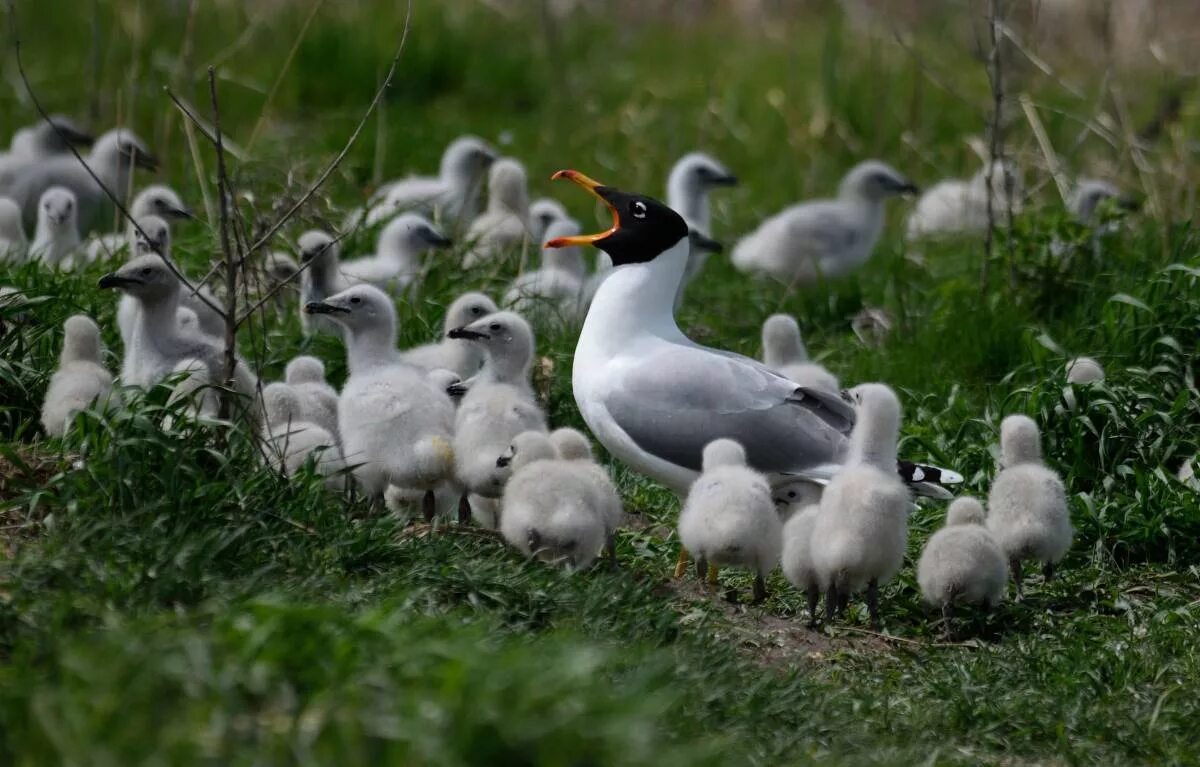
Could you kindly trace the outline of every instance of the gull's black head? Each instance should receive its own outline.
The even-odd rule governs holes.
[[[648,262],[689,236],[688,226],[681,216],[665,204],[648,196],[623,192],[613,187],[603,185],[574,170],[563,170],[554,174],[553,179],[566,178],[585,188],[607,206],[613,217],[612,227],[603,233],[556,238],[546,243],[545,247],[553,248],[577,245],[591,245],[609,254],[615,266]]]

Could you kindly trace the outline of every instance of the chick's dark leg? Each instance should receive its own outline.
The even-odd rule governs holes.
[[[811,629],[817,626],[817,611],[820,591],[817,585],[814,583],[808,586],[807,591],[807,604],[810,619],[808,625]]]
[[[432,490],[427,490],[422,499],[422,509],[424,518],[427,523],[433,521],[436,511],[436,499]]]
[[[1010,560],[1010,566],[1016,589],[1016,600],[1020,602],[1023,598],[1023,576],[1022,563],[1019,558],[1015,557]]]
[[[867,600],[871,628],[877,631],[880,625],[878,606],[878,581],[873,579],[868,583]]]
[[[832,624],[836,617],[840,601],[839,591],[836,585],[831,583],[827,589],[825,609],[826,611],[826,624]]]
[[[463,525],[471,523],[472,518],[472,508],[468,496],[464,493],[459,499],[457,511],[458,523]]]
[[[761,573],[756,575],[753,586],[752,599],[752,604],[758,605],[765,601],[767,594],[764,577]]]

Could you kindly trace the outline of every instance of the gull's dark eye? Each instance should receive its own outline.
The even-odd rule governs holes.
[[[475,315],[479,315],[483,314],[483,309],[478,306],[474,306],[469,309],[471,314]]]
[[[353,304],[360,304],[362,300],[360,297],[356,296],[352,297],[351,296],[350,303]]]
[[[631,206],[631,212],[634,218],[643,219],[647,216],[647,207],[642,201],[634,201]]]
[[[144,267],[146,268],[141,269],[141,274],[144,276],[148,276],[152,273],[152,269],[148,267]]]
[[[796,496],[796,492],[794,491],[789,491],[786,496],[790,499],[794,499]]]
[[[492,323],[490,326],[490,331],[497,332],[502,330],[502,325],[499,323]]]

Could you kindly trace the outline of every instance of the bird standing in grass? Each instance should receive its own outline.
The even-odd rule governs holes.
[[[1008,559],[1016,586],[1018,599],[1023,596],[1022,561],[1032,559],[1042,563],[1046,581],[1053,577],[1056,565],[1063,559],[1071,545],[1073,534],[1064,486],[1058,474],[1044,465],[1038,427],[1032,419],[1023,415],[1010,415],[1001,423],[1001,468],[992,484],[989,495],[987,525]]]
[[[53,267],[70,268],[72,255],[81,247],[77,223],[77,207],[75,195],[68,188],[56,186],[48,189],[42,194],[38,207],[36,228],[34,239],[29,248],[29,258]]]
[[[834,477],[824,491],[812,533],[812,563],[826,591],[826,619],[831,622],[851,595],[866,590],[871,626],[879,626],[878,589],[894,577],[903,564],[907,534],[907,517],[911,507],[910,494],[895,472],[901,412],[898,399],[891,389],[881,384],[863,384],[850,391],[858,412],[845,469]]]
[[[489,174],[487,209],[472,222],[465,236],[469,249],[464,257],[463,267],[470,268],[493,264],[496,260],[521,247],[529,239],[529,210],[527,174],[522,164],[512,158],[501,158],[492,165]]]
[[[497,466],[497,460],[516,436],[528,431],[546,431],[545,415],[535,399],[528,379],[534,354],[533,332],[523,318],[513,312],[498,312],[452,331],[449,337],[470,341],[484,349],[485,361],[482,370],[473,378],[462,384],[466,389],[456,413],[454,441],[457,477],[469,493],[490,498],[499,497],[509,474]],[[464,504],[461,514],[463,518],[469,515]]]
[[[379,505],[389,485],[421,493],[421,509],[427,520],[433,517],[435,506],[434,490],[453,478],[454,455],[452,446],[453,408],[445,394],[434,389],[420,370],[402,362],[395,348],[397,319],[393,301],[378,288],[360,284],[319,302],[306,304],[306,312],[329,316],[344,329],[349,375],[339,398],[338,420],[344,457],[364,492]]]
[[[57,369],[51,377],[43,403],[41,414],[42,425],[48,435],[62,437],[75,414],[108,397],[112,389],[113,377],[102,363],[100,331],[95,322],[85,315],[73,315],[64,324],[64,338]]]
[[[529,431],[516,436],[496,462],[512,472],[504,488],[501,502],[500,529],[505,540],[524,554],[552,564],[564,564],[577,569],[585,568],[595,560],[605,542],[605,527],[602,509],[598,508],[593,486],[575,462],[561,460],[545,431]]]
[[[793,206],[765,220],[756,230],[739,241],[732,252],[732,261],[739,270],[769,276],[789,285],[814,283],[843,276],[857,269],[868,261],[882,233],[884,222],[884,203],[888,198],[916,193],[917,187],[888,164],[873,160],[858,164],[843,178],[837,198],[805,202]]]
[[[753,602],[758,605],[766,598],[765,577],[779,564],[781,544],[781,525],[766,478],[746,466],[746,452],[736,441],[719,438],[704,448],[702,472],[690,489],[679,518],[678,531],[681,544],[695,556],[697,576],[716,586],[717,568],[725,566],[743,567],[754,573]]]
[[[587,313],[573,359],[572,388],[581,416],[597,440],[619,461],[669,487],[682,501],[701,469],[704,446],[717,439],[734,439],[745,448],[749,466],[776,484],[801,479],[823,482],[838,474],[850,448],[848,436],[855,421],[855,411],[839,394],[799,386],[748,357],[699,345],[685,336],[674,319],[673,303],[689,254],[689,229],[681,216],[655,199],[605,186],[573,170],[554,174],[581,186],[608,206],[614,225],[603,233],[557,238],[546,247],[592,245],[610,254],[615,268],[600,284]],[[925,491],[949,494],[933,485],[962,482],[962,476],[948,470],[893,462],[890,471],[926,485]],[[682,552],[676,571],[680,577],[686,569],[687,554]]]
[[[933,534],[926,544],[917,567],[917,579],[925,602],[941,609],[945,631],[948,637],[952,635],[951,625],[952,611],[956,604],[979,605],[986,612],[1002,601],[1008,578],[1008,566],[1004,555],[986,526],[986,517],[982,504],[975,498],[959,497],[947,509],[945,526]]]

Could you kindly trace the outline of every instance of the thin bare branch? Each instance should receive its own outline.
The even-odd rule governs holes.
[[[1019,97],[1019,102],[1046,162],[1048,170],[1053,178],[1062,200],[1066,205],[1070,194],[1069,185],[1048,134],[1033,105],[1028,95],[1023,93]]]
[[[236,351],[236,338],[237,326],[236,317],[238,269],[236,263],[237,256],[231,242],[229,207],[231,203],[232,190],[230,186],[220,125],[220,116],[214,67],[208,67],[208,76],[213,122],[213,134],[217,161],[219,227],[220,239],[225,266],[226,308],[224,313],[225,327],[224,346],[225,368],[223,381],[226,388],[232,389],[237,362]],[[228,418],[232,409],[229,397],[223,395],[221,408],[222,418]]]

